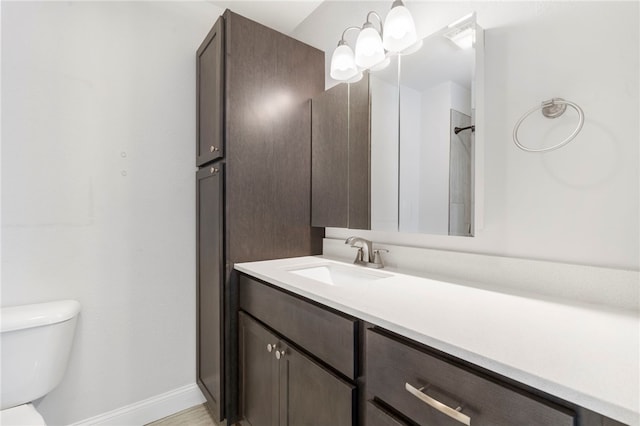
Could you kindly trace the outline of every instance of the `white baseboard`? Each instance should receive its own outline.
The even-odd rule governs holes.
[[[102,426],[143,425],[160,419],[186,409],[205,402],[205,399],[196,384],[190,384],[156,396],[92,417],[73,424],[70,426],[81,426],[98,425]]]

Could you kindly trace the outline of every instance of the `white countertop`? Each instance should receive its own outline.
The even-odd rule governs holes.
[[[422,343],[627,424],[640,426],[640,318],[637,312],[563,302],[518,296],[382,270],[392,276],[380,280],[333,286],[288,272],[291,268],[332,263],[354,268],[360,267],[320,257],[295,258],[235,264],[235,269]]]

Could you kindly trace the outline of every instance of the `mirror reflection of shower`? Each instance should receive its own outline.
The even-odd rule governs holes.
[[[474,181],[473,177],[475,109],[474,104],[474,82],[476,60],[475,39],[475,16],[471,14],[425,38],[420,51],[399,58],[400,72],[399,96],[400,112],[399,142],[398,229],[402,232],[413,232],[445,235],[472,236],[474,231]]]
[[[472,212],[472,175],[473,153],[472,146],[474,138],[475,127],[470,116],[451,108],[450,113],[450,128],[449,183],[449,235],[470,236],[472,228],[471,222]]]
[[[383,70],[370,73],[371,124],[370,183],[371,229],[379,231],[467,236],[474,236],[475,152],[474,136],[476,79],[483,73],[475,67],[482,62],[482,29],[477,26],[474,14],[470,14],[422,39],[422,48],[410,54],[394,56],[389,67]],[[452,109],[461,114],[452,120]]]

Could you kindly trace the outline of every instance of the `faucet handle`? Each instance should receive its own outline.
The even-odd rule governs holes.
[[[376,249],[372,252],[374,253],[373,263],[377,265],[380,265],[380,267],[383,267],[382,257],[381,252],[389,253],[388,252],[390,251],[386,249]]]
[[[361,262],[363,261],[363,248],[361,247],[357,247],[358,249],[354,263]]]

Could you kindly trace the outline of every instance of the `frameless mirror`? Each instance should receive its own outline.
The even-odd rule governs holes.
[[[391,56],[391,64],[383,70],[369,73],[370,107],[370,140],[371,152],[370,156],[371,170],[371,230],[398,231],[398,210],[399,154],[398,145],[400,104],[399,91],[399,56]]]
[[[385,108],[375,104],[376,92],[381,86],[374,83],[376,78],[374,73],[371,81],[372,99],[372,164],[371,213],[373,230],[465,236],[472,236],[474,228],[474,207],[475,107],[474,103],[476,56],[475,42],[476,28],[475,15],[471,14],[422,40],[422,47],[416,52],[399,56],[398,70],[399,80],[395,95],[389,94],[385,104],[399,103],[399,117],[397,123],[383,119],[385,113],[375,114]],[[375,123],[386,122],[382,134],[378,134]],[[389,139],[391,131],[397,131],[395,145]],[[393,171],[387,162],[395,162],[397,167]],[[376,177],[386,183],[374,185]],[[384,155],[373,155],[378,151],[384,151]]]

